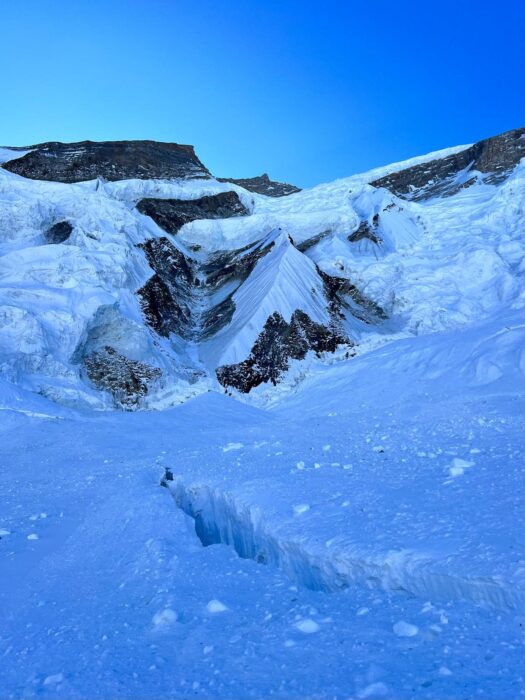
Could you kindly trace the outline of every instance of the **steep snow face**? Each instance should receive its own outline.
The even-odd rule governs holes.
[[[326,347],[342,346],[327,362],[345,356],[350,345],[358,353],[398,337],[423,334],[464,326],[523,304],[523,250],[525,164],[520,164],[495,181],[486,176],[464,182],[467,186],[445,196],[411,202],[371,183],[428,164],[431,169],[468,151],[465,145],[278,198],[247,191],[237,184],[206,179],[92,181],[70,184],[27,179],[0,168],[0,367],[4,378],[64,403],[97,407],[163,407],[216,387],[218,367],[239,365],[252,357],[256,343],[259,350],[270,319],[280,319],[271,332],[292,332],[278,360],[295,380],[306,372],[324,344],[315,341],[316,333],[335,332]],[[194,200],[188,224],[178,220],[173,236],[136,208],[144,200]],[[213,197],[220,195],[220,216],[224,216],[223,199],[233,206],[230,218],[193,219],[213,210]],[[113,379],[109,386],[91,366],[103,357]],[[1,149],[0,161],[22,162],[27,152]],[[308,355],[294,350],[293,343],[304,343],[304,322],[309,329]],[[295,312],[304,314],[301,330],[289,327]],[[134,401],[136,386],[143,387]],[[257,392],[267,395],[267,386]]]
[[[236,363],[246,359],[267,319],[277,311],[287,323],[296,309],[302,310],[313,320],[321,324],[328,325],[330,320],[321,279],[313,262],[294,247],[288,237],[276,231],[275,241],[269,253],[259,261],[248,279],[233,295],[235,310],[230,324],[202,348],[202,357],[209,357],[217,365]]]

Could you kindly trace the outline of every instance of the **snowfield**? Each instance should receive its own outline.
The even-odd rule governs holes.
[[[368,183],[388,173],[465,150],[461,147],[275,199],[213,180],[58,183],[31,180],[0,170],[0,697],[73,699],[242,698],[479,698],[510,700],[523,696],[524,536],[523,463],[524,374],[523,253],[525,163],[498,184],[479,182],[450,196],[410,202]],[[230,321],[202,343],[155,336],[146,324],[135,292],[153,273],[139,244],[167,234],[134,206],[143,197],[190,200],[233,189],[248,211],[248,216],[191,221],[172,237],[173,246],[198,260],[213,252],[235,251],[268,239],[274,244],[233,294],[235,308]],[[293,361],[279,384],[262,383],[247,394],[222,388],[213,374],[216,367],[245,360],[268,316],[277,310],[288,323],[298,307],[317,323],[329,324],[318,270],[350,281],[389,317],[378,326],[347,317],[344,328],[355,345]],[[162,378],[135,411],[115,411],[110,396],[85,380],[79,358],[109,342],[120,354],[161,369]],[[75,222],[70,238],[61,245],[46,244],[43,231],[65,218]],[[349,240],[363,221],[373,222],[381,245],[366,237]],[[1,160],[13,158],[13,151],[1,150]]]

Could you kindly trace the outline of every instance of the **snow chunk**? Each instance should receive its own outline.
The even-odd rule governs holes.
[[[243,443],[237,442],[231,442],[222,448],[223,452],[227,452],[235,450],[238,450],[243,448]]]
[[[44,687],[45,686],[54,685],[63,682],[64,678],[63,674],[61,673],[57,673],[59,674],[54,674],[46,677],[43,682]]]
[[[294,515],[298,516],[310,510],[310,505],[308,504],[298,504],[293,507]]]
[[[417,635],[420,629],[415,625],[408,623],[404,621],[399,621],[393,625],[393,630],[396,635],[402,637],[411,637]]]
[[[38,534],[34,533],[32,533],[27,536],[28,541],[29,540],[38,540],[39,538]]]
[[[208,612],[213,614],[220,613],[227,611],[229,609],[223,603],[216,599],[212,599],[206,606]]]
[[[463,475],[465,470],[473,466],[476,463],[472,461],[468,461],[458,458],[454,458],[452,461],[452,465],[449,469],[449,474],[453,477],[455,477]]]
[[[358,693],[358,698],[380,697],[388,694],[388,687],[384,683],[380,682],[376,682],[369,685]]]
[[[319,631],[320,627],[316,622],[311,619],[305,619],[296,623],[295,626],[298,630],[305,634],[311,634]]]
[[[159,628],[163,628],[167,627],[171,625],[177,621],[177,613],[173,610],[169,608],[165,608],[154,615],[152,620],[155,627]]]

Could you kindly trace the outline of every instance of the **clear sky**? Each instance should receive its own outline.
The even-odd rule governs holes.
[[[201,159],[216,175],[243,177],[268,171],[272,177],[306,186],[444,147],[467,143],[519,126],[523,121],[523,10],[521,0],[203,0],[0,0],[0,145],[22,145],[50,140],[152,139],[194,144]]]

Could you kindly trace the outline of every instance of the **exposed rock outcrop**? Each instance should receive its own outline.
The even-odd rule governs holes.
[[[196,155],[192,146],[143,140],[145,141],[115,141],[99,142],[85,141],[73,143],[49,142],[26,147],[30,152],[17,159],[6,162],[1,167],[30,179],[56,181],[70,183],[100,178],[112,181],[124,179],[205,178],[210,177],[210,173]]]
[[[355,243],[365,239],[370,241],[378,246],[383,242],[377,231],[379,224],[379,214],[375,214],[371,224],[367,221],[361,221],[357,230],[348,236],[348,242]]]
[[[264,173],[262,175],[250,178],[216,178],[221,182],[230,182],[240,186],[249,191],[273,197],[280,197],[289,195],[301,191],[299,188],[291,184],[270,180],[268,174]]]
[[[288,324],[277,311],[268,318],[247,359],[240,363],[222,366],[216,370],[217,379],[224,387],[233,387],[244,394],[264,382],[271,382],[274,386],[289,366],[289,360],[299,360],[304,358],[310,349],[319,354],[323,352],[334,352],[338,345],[349,344],[349,340],[343,332],[335,326],[330,328],[312,321],[308,315],[301,310],[295,310]]]
[[[233,294],[252,272],[259,259],[268,253],[274,245],[273,241],[264,239],[255,244],[231,251],[219,251],[202,262],[187,258],[165,236],[158,239],[152,239],[139,246],[145,251],[149,264],[156,273],[137,292],[146,321],[156,332],[165,337],[175,333],[187,340],[199,341],[207,339],[229,323],[235,310]],[[224,287],[229,291],[221,298],[221,291]]]
[[[149,393],[150,383],[161,377],[160,369],[138,361],[130,359],[122,355],[109,345],[84,358],[84,364],[88,378],[100,389],[108,391],[113,395],[115,406],[127,410],[132,410],[138,407],[141,399]]]
[[[190,263],[181,252],[165,236],[158,239],[151,239],[139,246],[144,250],[150,266],[156,272],[141,289],[137,292],[146,321],[158,334],[167,337],[173,332],[184,338],[190,338],[192,326],[191,299],[194,277]]]
[[[243,216],[249,213],[240,200],[236,192],[231,191],[192,200],[163,199],[149,198],[140,200],[137,204],[137,208],[141,213],[150,217],[165,231],[171,234],[176,234],[184,224],[200,219],[223,219],[238,216]]]
[[[160,276],[155,274],[137,291],[146,322],[160,335],[166,337],[173,333],[177,333],[182,337],[186,337],[186,331],[190,324],[190,310],[186,305],[182,306],[175,301],[176,296],[173,292],[171,285],[166,284]]]
[[[388,317],[384,310],[372,300],[367,297],[354,285],[347,279],[329,275],[318,268],[318,272],[323,281],[325,294],[328,300],[330,313],[334,319],[340,319],[344,318],[344,310],[348,311],[351,315],[367,324],[379,323],[386,320]]]
[[[501,182],[525,155],[525,128],[520,128],[481,141],[464,150],[452,155],[408,168],[391,174],[369,183],[374,186],[386,188],[397,195],[406,199],[419,200],[437,196],[449,196],[476,182],[476,177],[463,178],[460,182],[456,181],[458,174],[462,171],[470,172],[475,171],[486,175],[483,180],[488,183]]]
[[[44,237],[47,243],[52,244],[59,244],[65,242],[70,236],[73,230],[73,226],[67,221],[60,221],[53,225],[44,232]]]
[[[234,295],[240,286],[252,273],[259,260],[270,252],[275,244],[274,236],[270,236],[255,244],[233,251],[219,251],[203,262],[186,258],[167,238],[153,239],[141,245],[155,273],[138,292],[146,321],[156,332],[165,337],[173,333],[186,340],[200,342],[212,337],[231,322],[235,311]],[[308,315],[299,309],[294,312],[288,324],[277,311],[268,318],[247,359],[239,364],[222,366],[217,371],[218,380],[226,386],[233,386],[244,392],[263,382],[270,381],[275,383],[287,368],[290,360],[303,358],[310,349],[316,352],[333,352],[338,345],[351,343],[343,329],[343,323],[349,315],[368,324],[379,323],[386,319],[384,310],[365,296],[348,280],[331,276],[316,268],[321,280],[326,306],[331,321],[327,326],[314,322]]]
[[[194,277],[191,263],[180,250],[173,245],[166,237],[161,237],[157,239],[150,239],[144,243],[139,245],[145,252],[149,265],[162,277],[169,281],[183,285],[184,290],[192,283]]]
[[[316,245],[322,240],[328,237],[332,233],[332,229],[327,229],[314,236],[299,243],[295,243],[292,239],[292,242],[299,251],[303,253]]]

